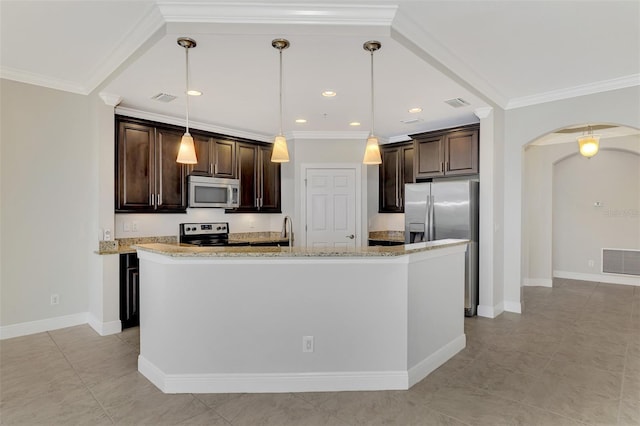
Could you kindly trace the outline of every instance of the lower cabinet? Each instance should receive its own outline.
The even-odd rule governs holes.
[[[140,325],[139,324],[139,261],[136,253],[120,254],[120,318],[123,329]]]

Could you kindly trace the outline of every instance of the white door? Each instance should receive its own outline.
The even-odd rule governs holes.
[[[310,248],[330,248],[355,249],[356,245],[356,170],[351,168],[339,169],[314,169],[306,169],[306,246]]]

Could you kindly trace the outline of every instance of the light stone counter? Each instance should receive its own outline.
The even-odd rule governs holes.
[[[455,246],[467,244],[468,240],[448,239],[397,246],[358,247],[354,250],[326,249],[312,249],[296,247],[263,247],[247,246],[235,247],[231,246],[219,247],[197,247],[181,244],[151,243],[134,245],[139,250],[174,257],[276,257],[281,258],[304,257],[392,257]]]

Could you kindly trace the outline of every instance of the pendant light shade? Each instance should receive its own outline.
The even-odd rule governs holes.
[[[381,48],[381,42],[372,40],[364,43],[363,48],[371,53],[371,129],[370,134],[367,140],[363,162],[363,164],[370,165],[381,164],[382,162],[378,139],[374,134],[374,96],[373,53]]]
[[[590,125],[588,126],[588,130],[586,134],[578,138],[577,139],[579,146],[579,150],[581,155],[585,157],[590,158],[594,156],[598,153],[599,149],[599,135],[594,135]]]
[[[186,102],[186,129],[185,133],[182,137],[176,161],[183,164],[197,164],[197,160],[194,143],[193,139],[189,132],[189,72],[189,58],[188,53],[190,48],[196,47],[196,41],[192,39],[183,37],[177,39],[177,44],[185,49],[186,65],[186,88],[185,92]]]
[[[276,48],[279,52],[279,128],[279,133],[275,138],[272,152],[271,161],[276,163],[289,162],[289,157],[287,143],[282,130],[282,88],[283,84],[282,63],[282,50],[288,48],[290,44],[288,40],[284,39],[274,39],[272,42],[272,47]]]

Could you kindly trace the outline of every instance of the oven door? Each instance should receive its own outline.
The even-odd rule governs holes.
[[[189,192],[188,196],[189,202],[189,207],[222,208],[234,208],[239,206],[239,181],[234,179],[229,179],[211,178],[195,176],[189,176]]]

